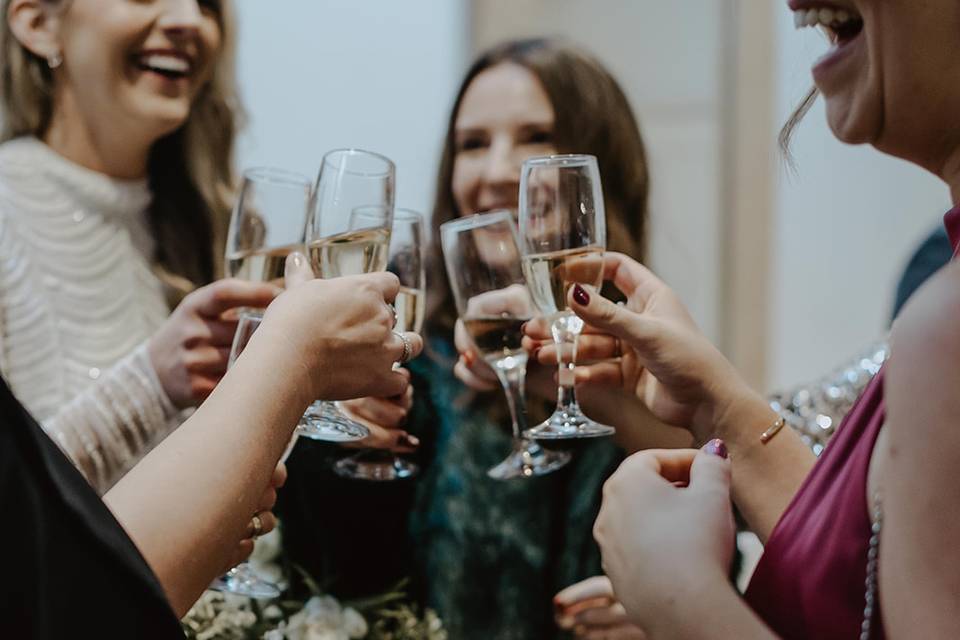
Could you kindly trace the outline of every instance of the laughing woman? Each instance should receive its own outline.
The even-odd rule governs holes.
[[[622,308],[583,288],[572,293],[570,306],[598,331],[614,335],[631,348],[619,364],[590,365],[579,372],[581,382],[622,384],[638,393],[663,420],[690,428],[700,441],[713,438],[704,451],[648,451],[629,458],[609,482],[595,530],[612,584],[628,615],[653,638],[762,638],[895,639],[956,637],[960,624],[960,487],[955,478],[960,453],[960,395],[960,328],[960,267],[954,259],[907,302],[891,333],[891,359],[869,386],[815,465],[810,452],[699,332],[672,291],[641,266],[620,255],[607,256],[606,274],[629,298]],[[960,238],[960,90],[949,79],[960,73],[960,4],[952,0],[844,0],[830,3],[790,0],[799,26],[825,26],[833,36],[833,47],[812,69],[816,86],[825,99],[829,125],[841,142],[870,145],[933,172],[947,184],[956,206],[944,218],[956,254]],[[766,546],[743,602],[725,578],[733,531],[729,495]],[[598,336],[581,343],[583,357],[603,357],[610,336]]]
[[[233,81],[231,5],[217,1],[171,0],[132,2],[121,0],[1,0],[4,21],[0,27],[0,75],[2,82],[0,165],[0,370],[15,394],[101,494],[182,421],[181,410],[199,404],[223,374],[234,325],[220,315],[235,306],[264,306],[277,294],[271,286],[226,281],[203,287],[187,296],[171,316],[167,301],[175,283],[182,293],[213,281],[219,260],[213,247],[222,239],[232,185],[231,154],[237,109]]]

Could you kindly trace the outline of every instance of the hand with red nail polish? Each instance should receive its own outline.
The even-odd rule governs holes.
[[[604,258],[604,279],[612,282],[628,299],[623,305],[613,303],[587,284],[571,287],[568,300],[570,308],[587,323],[578,341],[576,379],[581,398],[589,397],[591,387],[618,387],[643,401],[656,418],[668,424],[690,430],[696,441],[704,441],[728,425],[721,424],[732,405],[753,407],[758,415],[767,416],[771,413],[764,400],[750,388],[735,369],[698,328],[686,308],[673,291],[642,265],[621,253],[607,252]],[[550,338],[549,324],[537,318],[525,327],[525,347]],[[556,363],[556,347],[548,344],[537,353],[537,360],[544,365]]]
[[[407,454],[415,452],[419,445],[419,440],[414,436],[407,433],[403,428],[413,404],[414,389],[411,384],[402,395],[386,398],[368,397],[340,402],[339,406],[348,416],[364,424],[370,430],[370,435],[362,440],[342,444],[346,448],[365,448],[389,450],[397,454]],[[410,381],[410,371],[398,367],[397,372]]]
[[[653,637],[671,637],[684,627],[688,603],[715,589],[730,589],[727,576],[734,546],[734,526],[730,496],[730,463],[723,441],[713,441],[701,450],[650,450],[630,456],[604,486],[603,503],[594,528],[594,535],[601,548],[603,566],[618,600],[623,604],[628,618]]]

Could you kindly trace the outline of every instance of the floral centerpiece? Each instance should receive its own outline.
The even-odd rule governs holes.
[[[440,620],[430,608],[421,615],[418,607],[409,601],[402,584],[385,594],[371,598],[343,603],[324,593],[310,576],[301,571],[301,577],[310,594],[306,600],[285,597],[272,601],[260,601],[246,597],[210,591],[206,591],[181,622],[187,639],[195,640],[447,640],[447,635]],[[260,575],[278,584],[285,584],[283,569],[279,562],[281,546],[280,526],[272,532],[259,539],[250,562]]]

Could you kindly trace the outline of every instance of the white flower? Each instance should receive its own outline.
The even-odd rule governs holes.
[[[368,632],[368,626],[362,615],[352,608],[348,607],[343,610],[343,624],[344,628],[350,639],[360,639],[366,636]]]
[[[305,634],[302,640],[350,640],[350,636],[343,630],[338,628],[331,628],[325,624],[320,623],[318,624],[310,625],[307,629]]]
[[[287,636],[285,635],[284,628],[285,626],[282,622],[281,625],[274,629],[268,631],[262,636],[262,640],[286,640]]]

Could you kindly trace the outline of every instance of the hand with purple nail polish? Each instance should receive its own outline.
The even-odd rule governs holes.
[[[730,496],[730,463],[723,441],[713,440],[701,450],[648,450],[629,457],[606,483],[602,506],[594,528],[594,535],[600,546],[604,571],[610,579],[615,596],[623,605],[628,618],[653,637],[661,637],[665,628],[674,632],[684,624],[686,602],[711,589],[729,588],[727,577],[733,549],[734,526]]]

